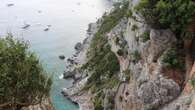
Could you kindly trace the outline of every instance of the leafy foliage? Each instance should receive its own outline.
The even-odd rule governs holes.
[[[148,42],[146,41],[150,40],[150,36],[149,32],[144,32],[140,37],[143,43],[144,42]]]
[[[101,25],[101,27],[100,27],[98,32],[102,34],[103,34],[110,31],[113,27],[117,25],[119,20],[124,17],[126,16],[127,12],[127,11],[129,4],[128,2],[125,2],[121,3],[122,4],[116,6],[112,12],[108,15],[103,16],[103,21]]]
[[[131,70],[129,69],[124,70],[123,72],[125,76],[125,81],[129,82],[128,81],[130,80],[131,76]]]
[[[134,31],[138,29],[138,27],[135,23],[133,26],[132,24],[131,30]]]
[[[168,50],[164,56],[163,54],[163,59],[162,60],[166,65],[170,67],[174,67],[181,68],[182,66],[182,62],[180,60],[179,55],[176,48],[172,48]]]
[[[136,50],[132,52],[130,56],[131,56],[131,61],[136,62],[138,62],[141,58],[141,56],[139,52],[137,51],[139,50]]]
[[[101,91],[97,93],[93,100],[94,108],[94,110],[104,110],[103,106],[102,105],[102,101],[104,98],[105,97],[103,91]]]
[[[145,19],[146,23],[150,25],[155,28],[169,28],[173,31],[177,33],[184,32],[188,23],[189,23],[190,19],[193,15],[195,12],[195,2],[192,0],[141,0],[138,4],[138,5],[134,7],[135,11],[142,17]]]
[[[44,96],[48,96],[52,82],[51,79],[45,76],[46,74],[44,71],[37,58],[34,54],[28,51],[28,45],[26,42],[19,40],[13,39],[11,35],[7,35],[9,36],[5,38],[0,38],[0,90],[0,105],[4,103],[8,103],[9,105],[5,104],[5,106],[9,106],[13,108],[14,109],[18,109],[14,107],[34,104],[40,102]]]
[[[189,82],[192,86],[194,90],[195,87],[195,76],[193,75],[191,79],[190,78]]]
[[[128,10],[126,16],[128,17],[132,17],[133,15],[133,14],[132,10]]]

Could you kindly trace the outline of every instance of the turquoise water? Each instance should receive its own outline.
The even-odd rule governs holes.
[[[0,0],[0,36],[2,36],[9,32],[13,33],[13,35],[19,38],[25,39],[25,40],[29,41],[31,47],[30,49],[37,54],[43,64],[44,68],[51,74],[53,74],[53,81],[54,83],[52,87],[51,94],[51,99],[56,110],[78,110],[78,107],[73,104],[61,95],[61,89],[65,87],[69,87],[71,85],[71,81],[64,80],[58,78],[63,72],[66,65],[65,61],[59,60],[58,55],[64,55],[67,57],[71,56],[74,52],[74,46],[78,41],[82,41],[85,37],[86,31],[89,23],[94,22],[111,6],[106,0]],[[27,29],[21,29],[26,24],[32,25]],[[13,2],[14,6],[8,7],[6,5]],[[49,31],[45,32],[44,29],[48,28],[49,26]]]

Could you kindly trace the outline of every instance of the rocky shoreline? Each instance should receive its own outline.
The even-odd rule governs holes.
[[[66,68],[67,71],[64,72],[63,77],[65,79],[74,79],[73,84],[71,87],[67,88],[63,88],[62,92],[61,92],[66,98],[72,102],[77,105],[79,105],[80,110],[91,110],[93,106],[91,101],[89,100],[92,95],[90,92],[82,91],[81,91],[84,86],[86,83],[89,76],[87,71],[83,71],[78,68],[87,61],[86,53],[89,47],[91,40],[93,36],[97,31],[101,23],[101,19],[100,19],[95,23],[90,23],[88,27],[86,38],[84,39],[82,43],[80,42],[75,45],[75,49],[76,51],[74,55],[73,53],[73,56],[67,59],[68,65]]]

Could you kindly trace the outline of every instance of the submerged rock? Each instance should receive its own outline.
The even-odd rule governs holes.
[[[65,58],[65,56],[64,55],[60,55],[59,58],[59,59],[64,60]]]

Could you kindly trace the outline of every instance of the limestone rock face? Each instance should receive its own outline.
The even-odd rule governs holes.
[[[195,108],[195,96],[193,96],[192,102],[190,106],[189,110],[194,110]]]
[[[186,94],[188,95],[181,96],[177,98],[177,99],[161,108],[159,109],[162,110],[194,110],[194,106],[192,102],[192,99],[194,102],[194,98],[193,100],[194,96],[191,94]]]
[[[180,87],[172,80],[161,77],[162,78],[157,78],[153,80],[151,80],[145,83],[143,83],[137,91],[138,93],[138,97],[141,101],[145,107],[145,108],[150,109],[158,108],[159,106],[163,105],[168,102],[172,100],[178,96],[180,92]]]
[[[149,61],[156,61],[161,54],[162,56],[162,52],[163,52],[168,48],[166,47],[171,47],[169,46],[174,45],[174,42],[175,44],[177,40],[176,39],[175,35],[169,30],[159,30],[151,29],[150,36],[151,47],[149,49],[150,54],[149,57]]]
[[[127,22],[125,19],[121,20],[116,27],[112,29],[108,36],[109,41],[113,52],[115,52],[119,59],[121,72],[119,75],[120,79],[124,81],[124,75],[123,71],[128,69],[131,70],[130,75],[130,81],[124,83],[120,85],[116,94],[115,101],[115,110],[148,110],[152,109],[157,110],[169,103],[178,97],[181,91],[180,86],[172,79],[167,78],[163,76],[163,72],[162,69],[164,65],[162,64],[161,57],[163,54],[177,42],[176,37],[170,30],[158,29],[152,29],[146,25],[136,21],[129,18]],[[144,31],[149,31],[150,39],[146,42],[140,42],[139,37]],[[133,62],[132,58],[132,53],[133,55],[136,50],[140,57],[137,62]],[[121,56],[117,55],[117,50],[120,49],[127,51],[127,55]],[[137,24],[138,28],[137,30],[131,30],[133,24]],[[131,6],[135,5],[139,0],[131,0]],[[117,45],[116,40],[116,36],[119,41],[121,41],[124,46],[121,46],[120,42]]]

